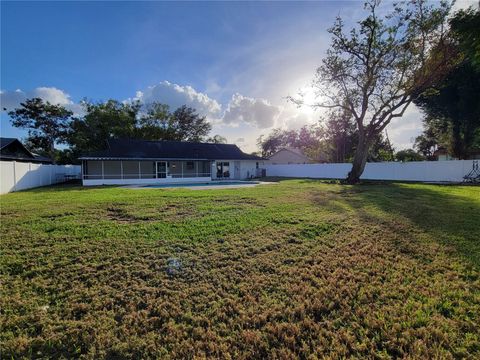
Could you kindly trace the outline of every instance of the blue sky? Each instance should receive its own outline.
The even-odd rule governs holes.
[[[176,106],[186,102],[207,116],[214,126],[214,132],[223,135],[246,150],[254,151],[257,136],[268,133],[274,127],[294,128],[317,121],[318,114],[307,108],[298,109],[284,99],[308,85],[328,46],[329,37],[326,31],[338,14],[348,22],[354,22],[362,13],[362,1],[316,2],[195,2],[1,2],[1,73],[2,107],[12,107],[26,97],[39,96],[51,101],[61,103],[78,112],[78,101],[85,97],[94,100],[138,98],[143,101],[161,101]],[[408,120],[391,127],[392,137],[398,148],[409,146],[411,137],[420,132],[419,113],[413,109],[407,114]],[[6,113],[1,112],[1,136],[23,137],[26,133],[10,127]]]

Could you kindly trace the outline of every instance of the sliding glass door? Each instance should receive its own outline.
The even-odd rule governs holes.
[[[167,169],[168,169],[166,161],[158,161],[156,164],[156,168],[157,178],[166,178],[167,176]]]
[[[230,178],[230,170],[229,166],[230,166],[229,162],[217,162],[216,165],[216,171],[217,169],[216,177],[219,178]]]

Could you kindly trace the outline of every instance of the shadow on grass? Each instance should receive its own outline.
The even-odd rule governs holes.
[[[121,185],[110,185],[88,186],[83,186],[80,180],[72,181],[50,185],[39,187],[21,190],[15,193],[24,192],[36,193],[51,192],[56,192],[73,191],[71,190],[78,191],[86,191],[94,189],[102,189],[119,187]]]
[[[405,218],[425,231],[431,234],[435,241],[453,247],[457,253],[474,265],[480,268],[480,191],[475,188],[458,186],[426,185],[410,185],[395,183],[388,184],[366,184],[347,187],[342,191],[352,194],[351,199],[357,199],[353,201],[348,201],[348,197],[343,200],[361,216],[365,216],[369,207],[379,209],[385,213]],[[478,199],[472,198],[478,193]]]

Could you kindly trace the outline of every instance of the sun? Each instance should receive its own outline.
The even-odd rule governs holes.
[[[317,95],[315,91],[312,87],[308,86],[308,87],[301,88],[299,93],[300,93],[303,103],[304,104],[300,106],[298,110],[303,114],[308,115],[312,115],[315,111],[314,106],[313,106],[317,101]]]

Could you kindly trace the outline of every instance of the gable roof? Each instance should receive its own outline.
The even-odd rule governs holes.
[[[6,138],[0,137],[0,159],[5,160],[11,160],[29,162],[46,163],[50,163],[54,162],[49,158],[31,152],[16,138]],[[20,154],[15,150],[20,150]]]
[[[23,145],[17,138],[7,138],[1,137],[0,140],[0,150],[6,147],[11,144],[11,143],[16,142],[20,143],[21,146],[28,152],[28,151]]]
[[[110,159],[116,160],[141,159],[173,159],[226,160],[263,160],[260,157],[244,153],[240,148],[233,144],[224,144],[172,141],[152,141],[128,139],[112,139],[107,141],[108,149],[80,157],[79,160]]]
[[[305,159],[310,161],[311,159],[303,153],[301,149],[288,147],[285,147],[280,149],[269,157],[269,159],[277,155],[283,151],[287,151],[292,153]]]

